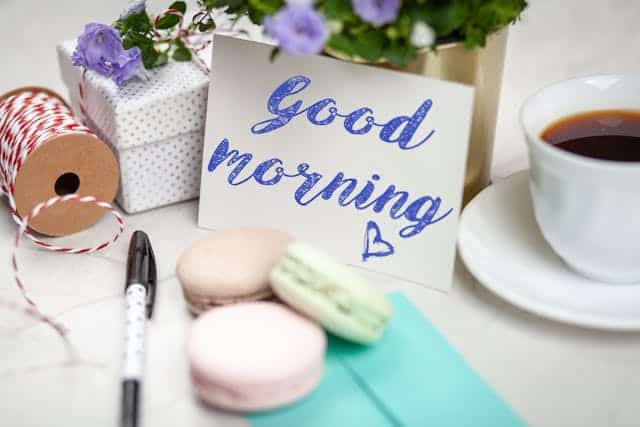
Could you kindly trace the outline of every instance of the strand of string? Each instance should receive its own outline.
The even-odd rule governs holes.
[[[214,33],[228,35],[239,35],[243,31],[237,31],[232,28],[216,28],[218,29],[202,32],[197,32],[189,28],[184,26],[184,16],[182,12],[176,9],[170,8],[156,16],[155,21],[156,24],[163,18],[169,15],[174,15],[180,18],[175,30],[167,35],[162,34],[156,30],[155,33],[155,41],[161,43],[171,43],[179,39],[192,54],[192,59],[207,75],[211,72],[210,68],[202,58],[201,53],[213,43],[211,37]],[[221,11],[216,13],[221,15]]]
[[[92,131],[82,123],[77,122],[68,108],[60,99],[45,92],[25,91],[0,101],[0,195],[7,195],[11,216],[18,225],[11,261],[15,283],[28,306],[22,307],[12,302],[0,300],[0,305],[23,313],[49,325],[66,341],[66,327],[41,311],[33,299],[29,297],[20,275],[17,259],[17,254],[21,238],[26,237],[36,245],[47,250],[70,254],[90,253],[101,250],[116,242],[124,230],[124,223],[121,215],[111,204],[98,200],[94,197],[74,194],[63,196],[57,196],[37,204],[25,218],[21,219],[17,209],[14,195],[15,189],[15,179],[21,167],[32,152],[45,142],[60,135],[73,132],[93,135]],[[94,205],[106,210],[113,215],[118,225],[118,230],[112,239],[93,247],[83,248],[72,248],[53,245],[34,236],[29,230],[29,223],[43,211],[57,204],[72,201]],[[166,37],[156,32],[156,41],[161,42],[182,41],[192,54],[192,59],[207,75],[211,70],[199,54],[212,44],[212,39],[202,40],[205,36],[212,32],[198,33],[183,26],[184,15],[176,9],[167,9],[155,19],[157,20],[169,14],[178,15],[180,19],[177,32]],[[84,123],[87,117],[84,96],[85,69],[78,84],[80,112]],[[230,28],[226,29],[220,28],[214,31],[219,34],[237,35],[241,33]]]
[[[104,249],[117,241],[124,230],[124,222],[119,212],[109,203],[98,200],[94,197],[75,194],[56,196],[35,205],[25,217],[21,218],[18,212],[15,199],[15,181],[22,166],[34,150],[51,139],[63,135],[74,133],[93,135],[92,131],[75,119],[70,109],[58,98],[43,91],[31,91],[27,90],[8,97],[0,102],[0,193],[7,196],[11,216],[18,225],[11,260],[15,283],[27,305],[23,308],[12,302],[0,301],[0,306],[21,311],[25,314],[49,325],[66,341],[66,328],[51,317],[40,310],[35,302],[28,294],[21,278],[17,260],[17,254],[21,238],[26,237],[39,247],[51,251],[70,254],[92,253]],[[29,231],[29,224],[44,211],[58,204],[73,202],[93,205],[105,210],[113,215],[118,225],[118,230],[111,239],[92,247],[74,248],[54,245],[38,238]]]

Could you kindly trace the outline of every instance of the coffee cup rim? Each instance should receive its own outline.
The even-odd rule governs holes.
[[[527,145],[532,146],[548,154],[578,166],[602,169],[629,170],[640,170],[640,161],[634,162],[629,162],[591,158],[574,153],[558,148],[542,139],[539,133],[536,133],[525,124],[525,111],[530,104],[532,100],[540,96],[549,89],[573,82],[599,78],[604,78],[637,79],[640,86],[640,74],[615,74],[597,74],[577,77],[559,80],[549,83],[538,89],[526,98],[519,110],[519,124],[526,136]],[[640,107],[636,110],[630,110],[640,112]],[[564,117],[558,117],[559,120]]]

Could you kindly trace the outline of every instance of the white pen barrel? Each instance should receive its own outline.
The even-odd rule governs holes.
[[[125,294],[125,315],[126,319],[125,330],[124,360],[123,365],[123,379],[133,379],[137,380],[141,379],[143,375],[144,359],[144,347],[146,316],[146,291],[144,286],[140,284],[132,284],[127,287]]]

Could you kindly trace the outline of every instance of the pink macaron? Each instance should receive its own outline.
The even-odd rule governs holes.
[[[324,357],[327,343],[324,331],[313,322],[282,305],[271,302],[249,302],[215,308],[206,312],[195,321],[188,338],[187,349],[192,381],[197,394],[204,402],[221,409],[244,412],[268,410],[289,404],[307,395],[319,384],[324,368]]]

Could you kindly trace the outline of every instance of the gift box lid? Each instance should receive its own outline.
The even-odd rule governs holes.
[[[155,142],[184,133],[203,130],[205,124],[209,77],[206,71],[193,62],[183,62],[171,61],[167,64],[149,71],[150,78],[145,82],[135,77],[120,87],[110,79],[92,71],[87,71],[83,77],[82,68],[72,65],[71,57],[76,45],[76,40],[64,42],[57,47],[62,78],[70,93],[73,107],[79,114],[79,81],[83,83],[83,103],[89,126],[94,127],[110,143],[118,149],[124,149]]]

